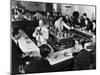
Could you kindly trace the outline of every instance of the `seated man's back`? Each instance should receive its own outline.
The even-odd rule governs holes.
[[[44,59],[45,58],[34,57],[31,62],[26,68],[26,70],[25,68],[26,73],[35,73],[46,72],[50,71],[51,65],[50,65],[48,60]]]
[[[90,53],[87,51],[83,49],[79,52],[79,54],[75,57],[74,66],[74,70],[85,70],[89,69],[89,66],[91,62]]]
[[[32,61],[31,62],[26,68],[26,73],[37,73],[46,72],[50,72],[51,70],[51,66],[48,60],[47,59],[50,53],[51,49],[52,48],[48,48],[50,47],[46,44],[42,44],[44,45],[40,46],[40,53],[41,57],[33,57]]]

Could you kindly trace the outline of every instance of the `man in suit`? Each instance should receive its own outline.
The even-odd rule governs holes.
[[[86,24],[86,20],[89,24],[90,23],[90,19],[88,17],[86,13],[83,13],[82,17],[81,18],[81,24],[82,26],[80,27],[86,27],[87,25]]]
[[[28,66],[26,66],[25,71],[25,73],[36,73],[49,72],[51,71],[51,66],[48,60],[47,59],[50,52],[50,50],[49,46],[47,47],[43,47],[47,44],[44,44],[40,46],[40,51],[41,57],[33,57],[33,58]]]
[[[20,37],[21,36],[19,28],[15,27],[16,28],[13,28],[12,34],[12,38],[11,43],[12,41],[11,46],[12,44],[11,55],[12,59],[11,66],[11,70],[12,74],[20,73],[18,71],[18,67],[21,63],[21,58],[23,53],[24,54],[20,48],[19,48],[18,44],[18,40]]]
[[[76,57],[75,56],[74,63],[74,70],[88,70],[91,63],[91,57],[90,53],[91,49],[87,49],[87,47],[89,44],[82,42],[82,48]]]
[[[32,55],[30,51],[30,53],[24,53],[21,48],[20,45],[19,39],[20,40],[22,36],[22,34],[23,34],[21,29],[17,27],[14,27],[12,31],[12,56],[11,56],[12,58],[11,67],[12,65],[11,72],[14,74],[22,73],[20,72],[22,67],[25,65],[26,65],[26,61],[30,61],[32,56],[30,55]]]

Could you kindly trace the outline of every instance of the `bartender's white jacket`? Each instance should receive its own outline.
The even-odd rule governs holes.
[[[33,32],[33,37],[36,37],[37,42],[38,46],[41,46],[43,44],[47,44],[47,40],[49,37],[49,32],[46,26],[43,26],[41,27],[40,26],[36,28],[34,34]],[[37,34],[37,31],[40,30],[40,27],[41,29],[40,33],[41,31],[42,35]]]
[[[61,21],[57,20],[54,25],[55,27],[56,28],[60,31],[64,30],[63,29],[64,26],[66,28],[69,29],[71,28],[63,21]]]

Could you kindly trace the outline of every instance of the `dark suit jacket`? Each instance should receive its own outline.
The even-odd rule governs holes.
[[[86,30],[91,30],[92,31],[93,26],[91,22],[87,24],[89,25],[86,26]]]
[[[11,72],[15,74],[16,73],[18,73],[18,67],[21,63],[21,57],[23,53],[19,47],[17,47],[17,46],[13,40],[12,39],[11,46],[12,44],[11,49]]]
[[[38,73],[47,72],[51,71],[51,64],[50,66],[49,61],[43,58],[34,57],[28,66],[26,66],[25,71],[27,73]]]
[[[74,70],[85,70],[89,69],[89,66],[91,62],[91,57],[89,52],[83,49],[82,49],[76,57],[75,56],[74,63]]]
[[[81,27],[85,27],[86,25],[85,24],[85,20],[82,16],[81,23]],[[90,19],[88,18],[85,19],[89,21],[87,22],[90,22]]]

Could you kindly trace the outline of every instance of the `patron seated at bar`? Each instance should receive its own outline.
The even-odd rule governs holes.
[[[79,28],[80,27],[78,19],[79,19],[79,15],[80,15],[79,11],[74,11],[72,14],[71,18],[70,16],[71,22],[71,26],[74,28]]]
[[[33,58],[30,63],[30,64],[26,66],[25,71],[25,73],[37,73],[46,72],[50,72],[52,70],[51,67],[51,66],[48,60],[47,60],[50,53],[51,49],[48,45],[44,44],[39,47],[40,49],[40,53],[41,57],[33,57]]]
[[[36,37],[37,45],[40,46],[43,44],[47,44],[47,40],[49,37],[49,32],[46,26],[43,21],[44,20],[39,20],[39,26],[36,28],[34,34],[33,32],[33,37]]]
[[[13,17],[14,21],[19,21],[23,20],[23,11],[24,13],[23,9],[17,9],[19,8],[15,9],[14,8],[14,13]]]
[[[34,55],[39,56],[40,56],[39,48],[35,45],[34,41],[33,41],[26,35],[24,31],[21,30],[22,35],[18,41],[19,41],[19,46],[22,51],[27,55],[30,55],[30,57]],[[23,55],[23,57],[24,57],[24,56]]]
[[[71,21],[68,15],[67,14],[63,17],[63,21],[67,24],[70,25],[71,23]]]
[[[89,22],[90,24],[90,20],[85,12],[84,14],[83,12],[82,18],[81,16],[81,21],[82,27],[86,27]]]
[[[90,49],[88,48],[90,45],[90,43],[86,43],[83,41],[81,42],[82,48],[79,52],[77,56],[75,57],[74,62],[74,70],[88,70],[91,64],[91,58],[90,51],[92,51],[91,47]]]
[[[34,54],[34,50],[35,52],[35,55],[38,56],[38,51],[38,49],[34,46],[36,48],[30,49],[29,50],[27,46],[27,48],[25,47],[26,45],[25,41],[26,41],[25,37],[22,36],[25,36],[23,31],[18,27],[14,27],[12,30],[12,73],[21,73],[19,72],[21,67],[23,67],[23,65],[26,65],[26,62],[31,60],[31,56],[32,58]],[[35,50],[37,50],[37,53],[36,51]],[[35,44],[31,44],[33,45]]]
[[[14,27],[12,31],[12,68],[11,69],[13,74],[15,74],[19,73],[19,64],[20,66],[22,64],[21,60],[22,62],[22,55],[24,54],[20,48],[18,42],[18,41],[20,38],[22,34],[21,33],[20,29],[18,27]]]

